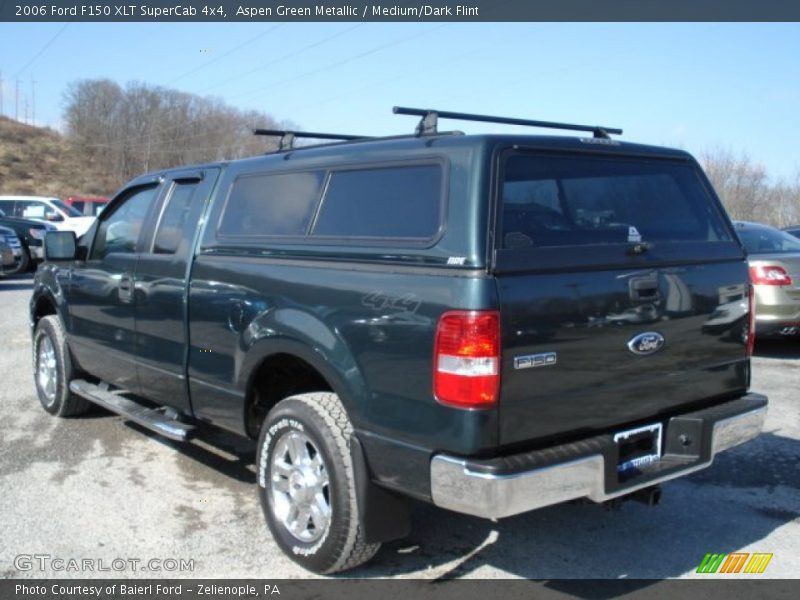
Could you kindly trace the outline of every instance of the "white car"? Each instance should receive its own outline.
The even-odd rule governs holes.
[[[58,230],[73,231],[79,237],[89,230],[96,217],[84,216],[58,198],[33,196],[0,196],[0,208],[6,215],[37,220],[53,224]]]

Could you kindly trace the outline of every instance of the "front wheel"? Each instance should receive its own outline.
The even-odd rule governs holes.
[[[356,497],[353,466],[349,448],[349,441],[352,429],[348,416],[337,395],[332,393],[307,393],[286,398],[272,409],[263,424],[259,441],[257,462],[259,495],[266,520],[276,542],[284,553],[306,569],[319,573],[332,573],[353,568],[370,560],[379,549],[380,544],[368,544],[363,540]]]
[[[71,393],[69,389],[69,382],[75,375],[63,327],[57,315],[41,317],[36,326],[33,341],[33,366],[35,383],[38,396],[43,408],[51,414],[62,417],[75,416],[86,412],[91,406],[90,402]]]

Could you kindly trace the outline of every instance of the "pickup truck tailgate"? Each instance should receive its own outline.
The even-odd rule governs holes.
[[[696,408],[747,391],[749,364],[746,353],[748,310],[748,273],[743,251],[717,199],[694,161],[635,156],[632,151],[610,147],[599,154],[556,154],[513,148],[502,157],[495,271],[501,323],[502,345],[499,441],[504,445],[646,425],[676,412]]]
[[[744,391],[748,383],[744,344],[747,304],[742,264],[736,263],[656,269],[588,272],[557,275],[509,275],[498,278],[503,346],[500,411],[500,442],[506,444],[576,432],[591,432],[664,415],[705,400]],[[656,333],[641,349],[653,353],[637,354],[629,347],[640,334]],[[653,351],[661,338],[664,346]]]

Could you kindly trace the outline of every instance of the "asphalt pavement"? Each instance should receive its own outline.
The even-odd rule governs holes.
[[[82,418],[60,419],[49,416],[40,406],[33,385],[27,311],[32,278],[0,279],[0,577],[187,577],[306,578],[310,575],[281,554],[268,533],[256,495],[253,443],[210,428],[194,441],[184,444],[166,440],[99,408]],[[414,529],[407,539],[386,544],[370,564],[347,575],[361,577],[444,578],[708,578],[694,572],[706,553],[759,552],[774,554],[764,574],[746,577],[795,578],[800,571],[800,339],[758,345],[753,364],[753,390],[769,395],[770,409],[764,433],[756,440],[719,456],[711,468],[664,485],[661,504],[655,508],[628,501],[616,510],[594,504],[564,504],[496,522],[450,513],[421,503],[414,506]]]

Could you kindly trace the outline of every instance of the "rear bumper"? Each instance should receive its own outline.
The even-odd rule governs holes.
[[[577,442],[527,453],[487,460],[472,460],[440,454],[431,459],[431,490],[434,504],[446,509],[487,518],[500,518],[575,499],[587,498],[595,502],[603,502],[708,467],[716,454],[755,438],[762,430],[767,411],[767,397],[756,394],[749,395],[706,409],[673,417],[664,422],[662,446],[664,450],[660,460],[641,467],[632,474],[621,475],[617,472],[618,450],[611,434],[598,436]]]

